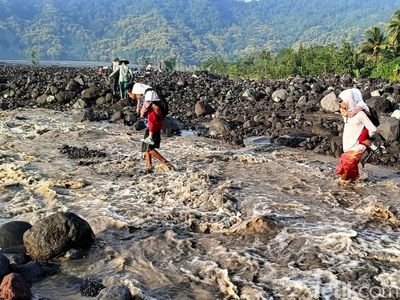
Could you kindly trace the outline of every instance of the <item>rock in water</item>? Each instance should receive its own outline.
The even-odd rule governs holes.
[[[12,273],[5,276],[3,280],[0,287],[0,299],[9,300],[29,300],[32,298],[29,286],[22,276],[16,273]]]
[[[229,134],[232,128],[229,122],[224,119],[220,118],[214,118],[210,123],[210,132],[213,132],[214,135],[224,135]]]
[[[114,300],[130,300],[132,299],[132,295],[128,287],[123,285],[119,286],[109,287],[107,288],[102,290],[96,299],[105,300],[113,299]]]
[[[12,250],[13,252],[17,250],[23,252],[24,252],[23,234],[32,227],[28,222],[18,221],[12,221],[1,225],[0,228],[0,249],[3,251]]]
[[[73,213],[57,213],[45,218],[34,224],[32,228],[25,232],[24,237],[23,235],[24,244],[28,254],[34,259],[40,261],[45,261],[56,257],[73,248],[78,249],[87,248],[94,242],[94,234],[89,224],[78,216]]]

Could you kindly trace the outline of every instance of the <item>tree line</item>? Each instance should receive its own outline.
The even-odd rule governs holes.
[[[312,46],[306,47],[302,46],[285,48],[275,53],[265,50],[243,56],[236,60],[226,60],[219,56],[213,57],[203,62],[202,68],[210,71],[228,75],[242,76],[250,78],[282,78],[297,74],[302,76],[313,75],[344,74],[350,74],[357,77],[380,77],[391,80],[400,80],[400,10],[398,10],[392,16],[382,27],[374,26],[368,29],[359,45],[355,46],[346,41],[342,41],[341,45]]]

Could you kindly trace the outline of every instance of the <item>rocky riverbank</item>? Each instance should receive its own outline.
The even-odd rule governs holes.
[[[298,76],[282,80],[247,80],[239,78],[230,78],[204,72],[191,73],[187,72],[159,73],[136,73],[135,81],[160,86],[168,100],[171,114],[180,124],[182,128],[196,129],[201,135],[224,139],[238,145],[244,144],[249,136],[265,136],[282,145],[301,148],[321,154],[339,156],[342,150],[340,133],[343,129],[343,121],[337,110],[336,96],[344,89],[355,86],[361,89],[366,102],[380,114],[381,120],[379,131],[385,139],[386,154],[374,158],[373,163],[399,166],[400,156],[400,109],[400,84],[387,82],[379,79],[358,79],[347,76],[313,77],[302,78]],[[110,84],[105,76],[98,76],[94,68],[40,67],[9,65],[1,65],[0,70],[0,105],[3,110],[19,107],[40,107],[61,110],[73,110],[76,122],[85,121],[109,120],[132,126],[137,130],[143,129],[143,124],[135,112],[133,103],[112,96]],[[168,133],[176,133],[178,129],[176,123],[171,120]]]

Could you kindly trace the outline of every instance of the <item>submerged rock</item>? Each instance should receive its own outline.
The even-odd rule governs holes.
[[[34,259],[40,261],[45,261],[56,257],[73,248],[78,249],[82,249],[90,247],[94,241],[94,234],[89,224],[78,216],[73,213],[56,213],[41,220],[35,224],[24,235],[24,244],[29,255]]]
[[[109,299],[118,300],[130,300],[132,299],[132,295],[128,287],[123,285],[119,286],[115,286],[104,289],[103,289],[97,297],[96,299],[101,300],[111,300]]]
[[[33,226],[27,222],[19,221],[12,221],[1,225],[0,228],[0,249],[3,251],[7,251],[9,250],[14,252],[16,251],[20,252],[24,252],[23,235],[26,231]]]

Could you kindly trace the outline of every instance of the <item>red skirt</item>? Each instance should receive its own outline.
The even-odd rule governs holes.
[[[346,152],[341,155],[338,167],[336,169],[336,174],[340,175],[343,180],[355,180],[359,178],[359,170],[358,165],[362,155],[365,151],[350,151]]]

